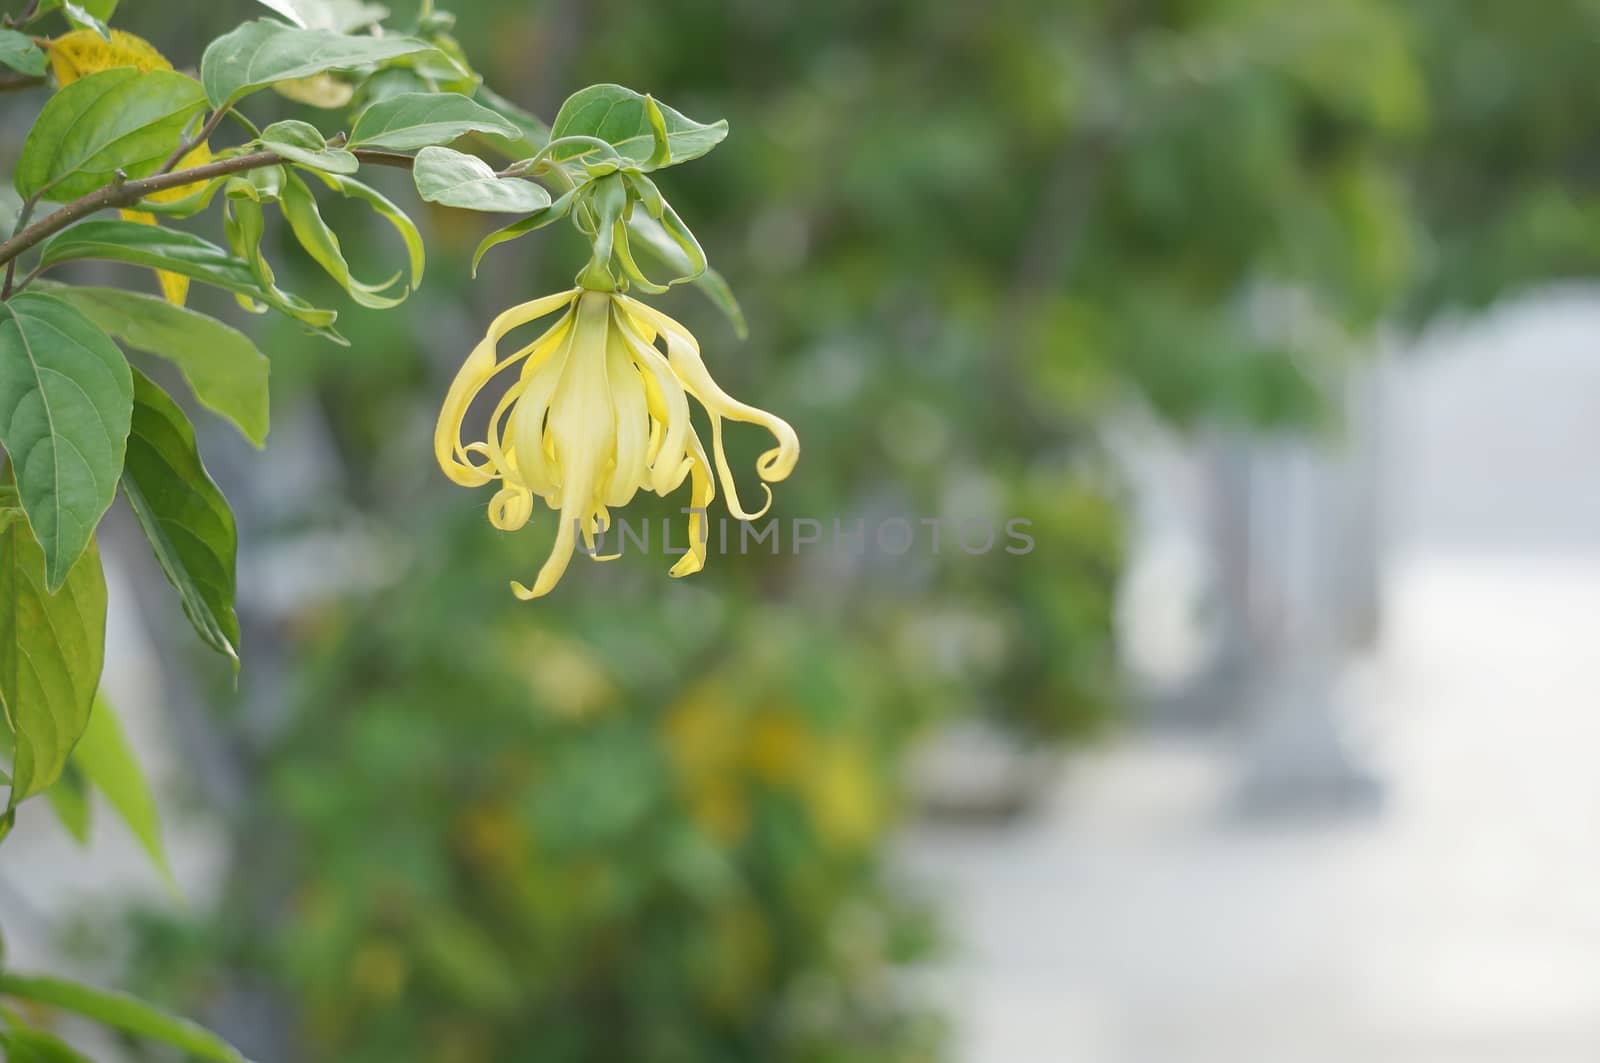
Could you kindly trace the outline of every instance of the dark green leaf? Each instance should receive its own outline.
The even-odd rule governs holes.
[[[87,75],[69,84],[47,102],[26,139],[17,162],[14,185],[24,198],[46,193],[62,201],[84,195],[109,182],[119,169],[132,178],[152,175],[180,142],[185,127],[206,104],[199,82],[173,71],[140,71],[131,67],[119,67]]]
[[[600,84],[580,90],[564,102],[549,130],[552,141],[571,136],[594,137],[612,144],[616,151],[633,162],[643,171],[687,161],[706,154],[726,137],[728,129],[725,119],[708,125],[698,123],[649,97],[615,84]],[[554,151],[556,159],[576,158],[591,149],[576,145]]]
[[[10,808],[55,782],[88,721],[103,662],[106,592],[98,551],[92,541],[73,567],[59,591],[52,595],[45,587],[44,556],[22,520],[10,520],[0,531],[0,704],[14,741]]]
[[[352,36],[322,29],[300,29],[269,20],[250,21],[212,42],[203,53],[200,71],[206,94],[213,106],[226,105],[247,94],[278,82],[303,78],[325,71],[348,69],[412,53],[432,50],[432,45],[407,37]]]
[[[132,406],[132,382],[127,362],[114,342],[72,305],[39,292],[22,292],[0,306],[0,443],[13,460],[20,501],[47,560],[47,584],[52,590],[60,586],[113,499],[122,464]]]
[[[356,120],[350,136],[351,146],[397,150],[409,150],[448,143],[470,132],[479,132],[513,138],[519,134],[518,127],[495,112],[459,93],[418,93],[396,95],[377,101],[363,111]]]
[[[104,331],[131,347],[173,361],[202,405],[231,421],[255,446],[263,446],[269,426],[268,361],[247,335],[220,321],[156,296],[110,288],[59,285],[48,288],[49,293],[78,307]]]
[[[427,147],[417,154],[413,177],[419,194],[424,200],[458,208],[492,212],[523,213],[538,210],[551,204],[550,198],[543,186],[516,177],[500,178],[482,159],[441,147]]]
[[[60,978],[0,973],[0,993],[52,1007],[63,1008],[134,1036],[168,1044],[199,1058],[217,1063],[247,1063],[244,1057],[220,1038],[194,1023],[170,1016],[127,994],[96,989]]]
[[[164,573],[179,593],[186,613],[202,641],[238,664],[239,629],[234,607],[237,537],[231,509],[201,461],[192,427],[180,408],[156,385],[135,369],[134,374],[134,413],[121,485]]]

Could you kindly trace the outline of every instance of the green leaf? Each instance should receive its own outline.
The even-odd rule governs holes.
[[[286,120],[273,123],[264,129],[259,139],[262,146],[274,151],[290,160],[315,169],[344,174],[355,173],[359,168],[359,161],[351,152],[342,148],[330,148],[321,132],[308,123],[295,120]]]
[[[69,761],[59,778],[43,792],[62,826],[75,841],[81,845],[88,843],[90,830],[90,807],[88,782],[82,771]]]
[[[691,282],[727,319],[738,338],[742,340],[748,338],[748,327],[741,307],[731,288],[721,273],[714,268],[709,267]]]
[[[476,277],[480,261],[487,251],[498,244],[512,240],[550,224],[567,216],[577,198],[578,189],[573,189],[564,194],[553,203],[520,220],[491,233],[482,240],[475,252],[472,262],[472,275]]]
[[[633,161],[638,169],[646,171],[691,160],[707,153],[725,138],[729,129],[724,119],[708,125],[696,122],[651,98],[613,83],[586,87],[568,98],[558,112],[549,132],[552,141],[571,136],[594,137],[608,142],[623,156]],[[579,157],[594,149],[578,145],[557,149],[552,155],[559,160]]]
[[[43,976],[27,976],[0,973],[0,993],[47,1006],[62,1008],[137,1037],[158,1041],[173,1046],[198,1058],[216,1063],[247,1063],[244,1057],[219,1037],[194,1023],[170,1016],[127,994],[96,989],[63,979]]]
[[[425,247],[421,234],[414,222],[395,204],[373,188],[352,178],[313,170],[315,176],[347,198],[358,199],[366,203],[381,217],[388,221],[400,236],[407,251],[411,286],[414,291],[421,285],[425,267]]]
[[[26,139],[17,162],[14,184],[24,198],[46,193],[61,201],[82,196],[108,183],[119,170],[134,178],[152,175],[179,144],[186,126],[206,104],[199,82],[172,71],[140,71],[131,67],[119,67],[90,74],[69,84],[47,102]]]
[[[20,73],[30,76],[42,76],[47,68],[47,59],[45,53],[33,40],[29,35],[8,29],[0,31],[0,63]]]
[[[145,850],[153,864],[171,887],[175,885],[165,850],[155,801],[115,712],[102,695],[96,698],[86,729],[72,755],[72,763],[93,786],[100,791]]]
[[[88,721],[103,662],[106,591],[98,550],[92,542],[75,564],[58,592],[51,594],[45,587],[43,554],[22,521],[11,521],[0,533],[0,703],[15,742],[9,808],[50,786],[59,776]]]
[[[0,1046],[5,1048],[4,1058],[10,1063],[92,1063],[87,1058],[50,1033],[13,1024],[9,1030],[0,1033]]]
[[[116,6],[116,0],[81,0],[60,0],[60,6],[67,20],[76,28],[91,29],[107,42],[111,41],[111,33],[105,21]]]
[[[339,343],[345,341],[329,328],[337,316],[335,311],[315,308],[279,289],[263,290],[250,267],[226,250],[195,235],[173,229],[120,220],[103,219],[84,222],[59,233],[42,245],[41,264],[47,267],[74,260],[103,259],[175,272],[268,305],[312,328],[315,332]]]
[[[257,0],[264,6],[285,18],[295,25],[301,27],[305,27],[305,22],[293,3],[288,0]]]
[[[132,382],[127,362],[114,342],[73,306],[44,293],[22,292],[0,306],[0,442],[13,461],[22,506],[45,554],[48,588],[59,588],[114,497],[116,480],[121,471],[132,406]]]
[[[388,296],[381,293],[393,287],[400,278],[398,271],[383,284],[367,284],[354,278],[343,255],[338,237],[323,219],[314,196],[304,182],[296,175],[290,175],[282,190],[281,206],[284,216],[302,247],[350,296],[359,305],[374,309],[388,309],[403,302],[410,289],[403,288],[398,296]]]
[[[510,138],[520,135],[519,127],[491,110],[457,93],[404,93],[379,100],[368,107],[356,118],[350,137],[351,146],[397,150],[409,150],[448,143],[470,132],[478,132]]]
[[[134,370],[134,409],[122,482],[124,493],[165,575],[180,594],[184,610],[202,641],[238,665],[239,627],[235,612],[236,529],[230,508],[201,461],[192,427],[181,409],[156,384]]]
[[[201,404],[233,423],[255,446],[263,446],[269,427],[268,361],[248,336],[221,321],[156,296],[110,288],[52,285],[47,292],[78,307],[104,331],[131,347],[173,361]]]
[[[212,42],[203,53],[200,70],[201,80],[212,106],[220,107],[274,83],[308,77],[325,71],[349,69],[405,55],[434,49],[427,42],[405,37],[351,36],[323,29],[300,29],[267,19],[248,22]]]
[[[552,202],[543,186],[518,178],[500,178],[482,159],[442,147],[425,147],[418,153],[413,171],[413,178],[419,194],[424,200],[458,208],[492,212],[521,213],[539,210]]]

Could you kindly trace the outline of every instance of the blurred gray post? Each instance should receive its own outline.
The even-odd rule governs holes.
[[[1224,638],[1223,667],[1246,718],[1246,737],[1234,805],[1241,815],[1353,812],[1372,809],[1382,796],[1379,782],[1353,752],[1344,730],[1349,708],[1340,681],[1351,656],[1374,643],[1378,620],[1378,544],[1379,366],[1354,370],[1345,387],[1343,432],[1334,438],[1228,436],[1216,440],[1212,457],[1217,486],[1213,544],[1221,576]]]

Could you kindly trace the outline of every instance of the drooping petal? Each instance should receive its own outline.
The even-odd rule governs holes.
[[[606,348],[610,317],[609,295],[586,292],[578,301],[566,365],[549,412],[548,433],[560,475],[560,522],[555,544],[531,589],[513,581],[513,591],[522,599],[536,598],[550,592],[564,573],[575,549],[575,536],[581,534],[591,555],[595,552],[595,529],[610,518],[597,495],[614,459],[616,440],[615,415],[608,383]],[[525,438],[521,403],[517,414],[519,438]]]
[[[485,335],[473,349],[452,382],[436,425],[434,444],[436,460],[447,477],[464,487],[480,486],[499,475],[498,470],[484,467],[467,460],[468,451],[461,441],[462,422],[472,402],[491,378],[519,358],[539,348],[537,341],[503,362],[497,361],[497,343],[506,332],[570,304],[578,293],[575,289],[513,307],[495,318]]]
[[[704,365],[697,341],[680,323],[643,303],[619,295],[618,300],[630,316],[656,330],[666,341],[668,351],[667,360],[673,372],[706,408],[712,419],[713,449],[719,476],[722,480],[730,511],[741,520],[756,519],[766,508],[755,514],[744,513],[722,444],[720,418],[727,418],[764,427],[773,435],[778,445],[762,454],[757,463],[758,475],[766,482],[779,482],[789,475],[798,460],[799,444],[797,435],[787,422],[773,414],[734,399],[721,389]],[[770,506],[771,493],[764,485]]]
[[[663,497],[678,487],[687,472],[685,457],[687,435],[692,429],[685,390],[665,358],[639,330],[635,321],[625,313],[615,313],[614,318],[632,359],[643,374],[647,400],[652,416],[661,426],[659,442],[651,449],[651,488]]]
[[[691,503],[688,524],[688,550],[669,571],[670,576],[677,578],[699,572],[705,564],[709,534],[709,506],[715,495],[714,481],[704,449],[696,433],[691,431],[689,438],[692,458],[691,478],[692,482]]]
[[[604,501],[609,506],[625,506],[640,488],[649,484],[648,452],[651,426],[644,381],[628,352],[626,340],[618,329],[608,333],[606,349],[607,370],[616,419],[616,455],[614,468],[604,489]]]

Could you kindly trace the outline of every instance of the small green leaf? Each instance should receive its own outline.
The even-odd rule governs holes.
[[[22,507],[45,554],[48,588],[59,588],[114,497],[117,478],[121,471],[132,406],[132,382],[127,362],[114,342],[73,306],[44,293],[22,292],[0,306],[0,443],[12,459]]]
[[[41,264],[48,267],[72,260],[103,259],[171,271],[229,291],[246,299],[259,301],[309,326],[313,331],[337,342],[346,342],[330,328],[337,312],[316,308],[279,289],[263,290],[250,267],[222,248],[190,233],[121,220],[104,219],[84,222],[61,232],[42,245]]]
[[[359,115],[351,131],[350,142],[353,146],[394,150],[409,150],[448,143],[470,132],[478,132],[510,138],[520,135],[518,127],[504,117],[459,93],[418,93],[397,94],[375,102]]]
[[[573,189],[564,194],[553,203],[520,220],[491,233],[481,241],[473,256],[472,265],[472,276],[476,276],[481,259],[487,251],[498,244],[512,240],[566,217],[576,201],[578,189]]]
[[[427,42],[405,37],[352,36],[322,29],[300,29],[269,20],[254,20],[211,42],[202,56],[200,74],[210,104],[220,107],[274,83],[304,78],[324,71],[349,69],[413,53],[434,50]]]
[[[709,267],[693,280],[693,284],[727,319],[738,338],[742,340],[748,338],[748,327],[741,307],[731,288],[721,273],[714,268]]]
[[[134,373],[135,402],[122,485],[125,495],[165,575],[179,593],[184,610],[202,641],[238,665],[239,628],[234,606],[237,535],[231,509],[201,461],[192,427],[181,409],[156,385],[136,369]]]
[[[420,232],[414,222],[399,207],[376,190],[352,178],[314,171],[315,176],[345,197],[361,200],[366,203],[381,217],[388,221],[400,236],[407,251],[412,291],[419,287],[423,278],[425,266],[425,246]]]
[[[131,347],[169,360],[176,365],[202,405],[232,422],[257,447],[264,445],[269,423],[268,360],[246,334],[218,320],[156,296],[110,288],[52,285],[47,292],[78,307],[104,331]]]
[[[106,591],[98,550],[92,541],[54,595],[45,586],[44,555],[22,521],[11,521],[0,533],[0,704],[15,742],[9,809],[51,785],[59,776],[88,721],[103,662],[106,606]]]
[[[175,886],[163,842],[156,803],[115,712],[102,695],[96,698],[87,726],[72,756],[72,763],[92,786],[101,792],[144,849],[152,862],[169,885]]]
[[[47,68],[47,59],[44,52],[29,35],[12,30],[0,30],[0,63],[20,73],[30,76],[42,76]]]
[[[95,3],[91,0],[80,2],[76,0],[61,0],[60,5],[67,20],[76,28],[92,30],[108,43],[112,39],[110,30],[105,21],[116,6],[116,0],[112,0]],[[99,14],[100,9],[106,13]]]
[[[698,123],[651,98],[615,84],[599,84],[583,89],[568,98],[558,112],[549,132],[552,141],[565,137],[594,137],[610,143],[616,151],[646,171],[691,160],[707,153],[726,137],[728,129],[725,119],[711,124]],[[576,145],[555,150],[554,157],[560,160],[586,155],[591,149]]]
[[[290,160],[315,169],[342,174],[356,173],[360,163],[351,152],[342,148],[330,148],[321,132],[308,123],[295,120],[285,120],[273,123],[264,129],[259,139],[262,146],[274,151]]]
[[[359,305],[373,309],[388,309],[403,302],[409,290],[403,287],[398,296],[383,295],[401,278],[398,272],[381,284],[367,284],[354,278],[343,255],[338,237],[323,219],[314,196],[304,182],[296,175],[290,175],[282,190],[281,205],[284,216],[302,247],[350,296]]]
[[[500,178],[482,159],[441,147],[425,147],[418,153],[412,175],[419,194],[424,200],[452,207],[490,212],[523,213],[538,210],[551,204],[550,198],[543,186],[516,177]]]
[[[89,841],[91,815],[88,782],[82,771],[69,761],[59,778],[44,791],[44,795],[62,826],[73,839],[81,845]]]
[[[186,126],[204,107],[205,99],[198,81],[171,71],[140,71],[131,67],[119,67],[87,75],[69,84],[46,103],[24,143],[14,177],[17,190],[24,198],[47,193],[57,201],[80,197],[108,183],[119,170],[134,178],[152,175],[179,144]]]
[[[137,1037],[161,1042],[213,1063],[247,1063],[244,1057],[219,1037],[194,1023],[170,1016],[127,994],[96,989],[60,978],[0,973],[0,993],[47,1006],[65,1009]]]
[[[0,1046],[5,1049],[4,1058],[10,1063],[92,1063],[87,1058],[51,1033],[13,1024],[10,1029],[0,1033]]]

